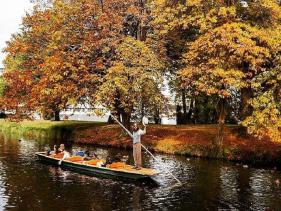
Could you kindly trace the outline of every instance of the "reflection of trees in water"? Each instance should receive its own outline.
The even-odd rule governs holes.
[[[141,208],[141,188],[139,187],[135,187],[133,191],[132,204],[133,211],[134,210],[140,210]]]
[[[221,189],[220,193],[220,197],[221,201],[231,209],[236,209],[239,207],[238,192],[239,189],[238,188],[237,179],[238,173],[236,168],[232,168],[231,166],[224,166],[220,168],[220,187]]]
[[[242,210],[248,209],[257,210],[264,210],[268,209],[273,210],[280,209],[281,205],[280,199],[281,191],[274,190],[274,173],[267,170],[253,169],[246,169],[239,166],[228,165],[230,166],[221,169],[221,185],[222,189],[220,195],[223,201],[227,203],[230,208]]]
[[[235,209],[244,210],[248,209],[255,210],[276,210],[280,209],[281,205],[280,199],[281,193],[280,188],[279,191],[274,190],[274,173],[267,170],[255,169],[251,169],[251,170],[240,167],[242,166],[238,166],[229,165],[229,166],[221,169],[221,185],[222,189],[220,195],[224,202],[226,202],[229,207]]]
[[[5,134],[1,134],[0,139],[0,204],[3,208],[11,205],[11,201],[13,201],[12,197],[10,196],[13,196],[14,188],[10,185],[14,183],[13,175],[16,172],[13,172],[14,168],[13,167],[13,163],[17,161],[19,157],[18,152],[19,154],[19,145],[18,140],[13,139],[8,135],[7,137]]]
[[[200,160],[196,160],[194,164],[195,170],[195,172],[193,180],[193,185],[191,188],[192,195],[191,200],[195,202],[196,206],[198,206],[198,209],[202,208],[207,209],[214,209],[218,207],[219,207],[218,197],[221,190],[220,183],[220,168],[221,166],[217,164],[219,163],[213,162],[213,165],[211,165],[205,160],[201,162]]]
[[[250,187],[249,183],[250,173],[249,169],[245,169],[240,166],[238,166],[237,169],[237,179],[236,177],[237,182],[237,186],[239,194],[238,195],[238,200],[240,209],[244,209],[249,207],[248,206],[250,203],[249,199],[250,197],[249,189]]]
[[[272,176],[268,171],[258,170],[253,170],[250,176],[249,180],[250,190],[249,188],[250,196],[249,200],[251,203],[251,207],[249,207],[253,210],[264,210],[269,209],[269,205],[271,200],[272,200],[272,193],[275,191],[272,191],[272,180],[273,182]],[[281,196],[276,196],[279,197]]]
[[[28,181],[25,181],[25,167],[19,168],[19,165],[24,156],[21,153],[21,144],[18,140],[12,139],[8,136],[4,136],[3,139],[0,139],[2,147],[0,147],[1,151],[1,156],[3,156],[2,163],[4,165],[4,169],[1,172],[2,176],[4,174],[6,176],[1,178],[2,182],[6,185],[6,191],[4,192],[5,196],[9,196],[7,203],[6,202],[7,207],[18,207],[23,199],[22,192],[28,192]]]
[[[7,192],[6,187],[6,181],[5,183],[6,177],[5,168],[1,160],[3,157],[2,158],[2,153],[0,153],[0,210],[4,210],[4,209],[7,204],[9,197],[6,193]],[[1,138],[0,140],[0,145],[3,145],[1,143]],[[1,146],[0,147],[1,149]]]

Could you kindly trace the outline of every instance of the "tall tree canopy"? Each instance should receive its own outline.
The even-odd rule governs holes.
[[[13,37],[5,50],[8,54],[5,62],[7,82],[9,86],[6,95],[6,107],[12,109],[17,109],[17,113],[26,114],[30,111],[37,111],[41,113],[56,113],[57,118],[60,110],[87,100],[91,100],[87,96],[93,95],[97,88],[100,78],[104,75],[104,71],[111,65],[111,60],[115,58],[113,54],[116,46],[122,37],[123,21],[126,15],[126,11],[132,6],[132,2],[128,1],[125,2],[116,0],[103,2],[102,4],[88,0],[70,1],[57,0],[50,6],[43,9],[35,9],[33,13],[25,17],[23,21],[23,28],[21,32]]]
[[[259,102],[261,97],[260,93],[261,87],[264,88],[265,84],[258,85],[256,78],[265,77],[269,74],[276,72],[276,59],[280,53],[280,26],[281,8],[277,1],[269,0],[249,1],[245,8],[239,1],[184,1],[160,0],[155,2],[153,6],[154,10],[155,23],[159,34],[167,41],[167,48],[171,39],[171,35],[176,34],[178,39],[178,43],[185,43],[185,48],[181,48],[183,53],[178,55],[178,59],[181,64],[178,74],[181,86],[186,87],[199,93],[204,93],[211,96],[215,96],[218,100],[217,108],[219,116],[219,122],[218,145],[222,141],[227,102],[235,92],[240,92],[241,98],[240,119],[245,120],[244,125],[251,125],[248,132],[255,133],[256,129],[261,126],[261,122],[253,121],[257,118],[254,115],[260,112],[263,107]],[[276,137],[280,137],[280,127],[275,125],[276,119],[280,120],[280,110],[277,109],[269,116],[264,113],[263,118],[270,118],[263,124],[263,135],[267,135]],[[276,86],[267,86],[267,92],[261,92],[265,95],[268,91],[266,107],[272,107],[272,103],[277,98],[269,94],[275,92]]]
[[[117,47],[117,58],[112,67],[109,68],[102,84],[99,89],[99,98],[101,103],[112,110],[117,110],[117,113],[122,115],[123,120],[127,128],[129,128],[129,124],[132,112],[139,109],[146,108],[150,108],[156,104],[162,104],[159,108],[163,107],[164,97],[161,93],[161,87],[163,83],[163,75],[164,65],[161,61],[156,53],[144,42],[128,37],[123,40],[123,42]]]

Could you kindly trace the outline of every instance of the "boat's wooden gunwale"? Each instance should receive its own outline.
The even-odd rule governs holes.
[[[133,175],[147,177],[151,177],[156,175],[160,173],[156,171],[153,171],[156,173],[143,173],[140,171],[134,172],[136,171],[129,171],[125,169],[113,169],[104,167],[100,167],[92,165],[86,164],[87,163],[74,162],[66,160],[63,160],[64,163],[69,164],[73,166],[73,165],[77,167],[79,166],[83,168],[83,167],[87,167],[87,168],[100,170],[108,172],[124,173]],[[38,156],[40,156],[46,158],[46,159],[55,161],[59,162],[61,160],[57,158],[54,158],[47,156],[45,152],[39,152],[35,154]]]

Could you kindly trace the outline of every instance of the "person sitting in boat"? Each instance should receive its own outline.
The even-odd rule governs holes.
[[[75,157],[76,156],[85,157],[86,155],[84,151],[80,149],[82,148],[79,147],[77,151],[74,152]]]
[[[94,159],[99,159],[98,154],[97,156],[94,152],[90,153],[90,151],[86,150],[85,153],[84,160],[87,161]]]
[[[135,165],[135,169],[140,170],[141,168],[142,159],[141,156],[141,136],[145,134],[146,134],[146,126],[144,123],[144,129],[142,130],[139,128],[137,123],[134,123],[133,128],[133,132],[132,136],[133,140],[133,154]]]
[[[59,162],[59,165],[61,165],[62,161],[68,158],[70,158],[70,153],[65,150],[65,145],[63,144],[61,144],[59,150],[58,151],[63,154],[63,156]]]
[[[117,162],[121,162],[122,157],[120,153],[119,153],[115,156],[107,156],[106,159],[105,163],[102,164],[103,167],[105,167],[110,164]]]
[[[60,147],[58,149],[58,153],[61,153],[65,151],[65,145],[64,144],[60,144]]]
[[[50,150],[48,153],[48,155],[52,155],[57,154],[58,150],[57,149],[57,145],[54,145],[53,148],[53,150]]]

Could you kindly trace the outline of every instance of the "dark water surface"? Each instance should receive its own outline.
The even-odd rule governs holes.
[[[277,179],[281,180],[281,173],[277,171],[252,168],[245,168],[241,165],[219,161],[212,161],[176,156],[156,155],[163,160],[164,169],[172,171],[184,184],[180,186],[172,186],[176,182],[167,174],[161,174],[157,179],[162,185],[157,188],[107,179],[95,178],[64,170],[37,162],[34,153],[41,150],[47,145],[52,146],[52,142],[45,140],[24,140],[20,142],[0,135],[0,210],[231,210],[281,210],[281,187],[275,184]],[[131,154],[130,152],[111,149],[89,148],[99,154],[105,156],[109,154],[113,155],[120,152],[124,155]],[[161,166],[145,154],[144,162],[146,166],[161,170]],[[69,148],[80,147],[74,145]]]

